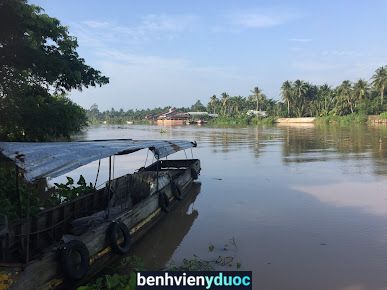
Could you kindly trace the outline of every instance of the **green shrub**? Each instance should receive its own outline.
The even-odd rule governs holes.
[[[317,118],[317,123],[324,124],[337,124],[341,126],[346,126],[354,124],[364,124],[368,121],[367,115],[363,114],[355,113],[351,114],[342,116],[334,115],[329,115]]]
[[[380,114],[379,117],[381,119],[387,119],[387,112],[384,112]]]

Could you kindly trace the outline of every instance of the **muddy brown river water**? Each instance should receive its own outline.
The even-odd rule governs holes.
[[[165,128],[166,132],[162,134],[157,126],[130,125],[126,126],[107,126],[90,128],[77,139],[131,138],[136,139],[181,139],[196,140],[199,147],[193,150],[194,157],[201,158],[202,173],[189,198],[153,228],[133,249],[133,253],[143,258],[148,267],[161,268],[168,264],[196,255],[203,257],[230,255],[241,264],[241,269],[253,271],[254,289],[292,289],[296,290],[341,289],[349,290],[378,289],[387,289],[387,127],[375,127],[355,126],[344,128],[329,126],[226,128],[215,128],[188,126]],[[127,157],[115,157],[115,177],[145,165],[146,150]],[[93,163],[71,173],[75,176],[81,173],[93,183],[98,163]],[[107,161],[103,161],[98,185],[107,179]],[[183,151],[170,158],[186,158]],[[213,245],[215,250],[210,253],[208,245]],[[147,164],[152,159],[149,154]],[[189,158],[192,152],[186,151]]]

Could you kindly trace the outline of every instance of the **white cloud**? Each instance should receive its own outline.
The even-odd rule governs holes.
[[[310,38],[290,38],[289,41],[299,43],[307,43],[312,41],[312,39]]]
[[[195,26],[196,20],[196,16],[187,14],[175,15],[159,14],[161,15],[149,14],[140,18],[137,24],[133,25],[121,25],[114,22],[91,20],[87,20],[80,23],[76,23],[72,25],[76,36],[78,37],[80,44],[93,47],[98,46],[102,46],[108,43],[111,44],[122,44],[120,45],[139,43],[150,41],[157,39],[168,39],[173,38],[183,32],[191,30]]]
[[[273,7],[269,8],[249,11],[244,11],[234,12],[227,14],[227,17],[232,24],[242,28],[265,28],[277,26],[287,23],[299,17],[296,13],[289,11],[285,8]]]
[[[110,26],[110,23],[109,22],[105,22],[89,20],[90,21],[85,21],[82,23],[91,28],[106,28]]]
[[[303,71],[315,71],[330,70],[335,69],[339,66],[338,65],[333,63],[321,61],[311,60],[300,60],[292,63],[292,67]]]
[[[226,90],[231,94],[240,94],[240,88],[249,88],[254,81],[252,77],[238,74],[231,68],[225,67],[199,66],[186,59],[180,58],[168,58],[157,56],[135,54],[121,50],[103,49],[98,49],[96,56],[98,60],[96,66],[110,78],[110,83],[100,88],[91,88],[81,93],[76,91],[71,93],[71,97],[78,103],[87,108],[96,102],[102,110],[112,107],[125,109],[164,106],[170,105],[177,106],[184,106],[191,105],[195,100],[200,99],[205,103],[213,93],[218,94]]]
[[[360,56],[362,55],[358,52],[353,50],[327,50],[320,53],[324,56]]]

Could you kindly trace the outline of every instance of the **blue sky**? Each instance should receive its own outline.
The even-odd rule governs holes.
[[[206,103],[211,95],[226,92],[232,95],[247,96],[254,86],[259,86],[268,97],[279,100],[279,88],[284,80],[304,79],[318,84],[325,83],[336,85],[344,79],[355,80],[360,78],[369,79],[376,68],[387,63],[387,39],[386,35],[387,21],[387,1],[196,1],[134,1],[120,0],[110,1],[72,0],[60,1],[34,0],[30,2],[44,8],[46,13],[61,20],[63,24],[69,26],[70,33],[78,38],[80,55],[90,64],[110,77],[110,84],[100,88],[71,92],[70,97],[79,104],[87,108],[96,102],[103,109],[117,108],[130,109],[172,105],[177,106],[191,105],[198,99]]]

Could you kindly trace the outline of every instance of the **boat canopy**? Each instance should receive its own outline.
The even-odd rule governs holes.
[[[69,172],[77,168],[94,161],[115,155],[120,155],[129,154],[139,150],[149,148],[158,160],[173,153],[190,148],[196,147],[196,142],[180,140],[143,140],[121,139],[114,139],[112,140],[101,140],[68,142],[0,142],[0,152],[6,157],[14,161],[16,165],[24,171],[24,176],[27,181],[31,182],[41,178],[53,178]]]

